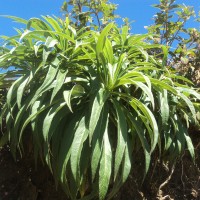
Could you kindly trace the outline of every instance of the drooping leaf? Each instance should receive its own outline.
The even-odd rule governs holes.
[[[168,95],[167,90],[163,90],[162,92],[159,92],[160,98],[160,107],[162,120],[162,124],[165,126],[166,126],[169,118],[169,108],[168,99]]]
[[[84,88],[78,84],[77,84],[73,86],[71,90],[64,91],[63,94],[65,101],[67,105],[71,112],[73,112],[72,110],[71,103],[72,97],[78,97],[84,94]]]
[[[81,119],[74,137],[71,148],[71,154],[70,161],[72,173],[74,178],[78,185],[80,185],[80,160],[81,152],[83,148],[83,145],[88,136],[89,133],[86,120],[88,120],[84,117]]]
[[[115,158],[114,173],[114,178],[115,180],[118,173],[120,166],[122,162],[125,150],[127,147],[127,139],[128,141],[127,132],[128,134],[126,118],[124,114],[122,109],[120,109],[124,106],[121,106],[118,102],[114,100],[114,102],[113,100],[114,105],[117,115],[117,129],[118,133],[117,138],[117,142]]]
[[[149,123],[152,129],[153,133],[153,137],[151,143],[151,153],[154,150],[158,141],[159,132],[158,130],[158,126],[155,118],[153,114],[148,108],[148,107],[143,104],[138,100],[134,98],[133,98],[131,102],[130,103],[133,108],[137,108],[136,107],[143,113],[147,120],[147,124]]]
[[[99,177],[99,199],[101,200],[105,199],[108,189],[110,181],[112,169],[112,150],[109,138],[108,131],[108,127],[106,127],[103,139],[102,155],[100,160]],[[109,124],[105,125],[108,126],[108,125]]]
[[[22,82],[18,88],[17,91],[17,102],[19,110],[21,107],[21,103],[22,97],[24,94],[24,90],[28,81],[29,81],[30,77],[27,77],[25,76],[22,81]]]
[[[66,69],[63,73],[62,70],[59,70],[56,78],[56,84],[54,88],[52,94],[50,103],[51,102],[52,102],[57,93],[59,92],[64,83],[66,76],[68,72]]]
[[[56,128],[59,122],[58,118],[57,118],[56,122],[54,118],[58,117],[57,116],[57,115],[61,109],[63,109],[63,107],[67,104],[64,102],[61,103],[58,103],[53,106],[53,107],[49,109],[49,111],[46,116],[43,123],[43,127],[42,129],[44,140],[49,142],[52,135],[52,134]],[[64,113],[67,113],[67,109],[64,109],[64,110],[62,113],[63,118],[65,116]]]
[[[91,156],[91,165],[92,177],[92,181],[94,181],[95,177],[97,171],[101,156],[102,153],[103,137],[107,127],[106,125],[108,124],[108,108],[109,107],[105,106],[104,107],[101,114],[98,122],[94,132],[91,145],[92,145]]]
[[[99,120],[100,115],[103,107],[108,97],[109,93],[103,89],[101,88],[97,93],[93,101],[91,113],[89,125],[89,139],[91,143],[92,139],[93,133]]]

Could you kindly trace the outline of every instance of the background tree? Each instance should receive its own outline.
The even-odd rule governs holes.
[[[117,5],[109,2],[108,0],[69,0],[64,2],[61,8],[61,9],[65,14],[65,16],[70,17],[73,21],[75,27],[79,29],[88,25],[88,26],[93,28],[96,30],[101,29],[107,25],[110,22],[114,21],[118,16],[114,13],[117,8]]]
[[[195,85],[199,87],[200,81],[200,74],[199,59],[200,51],[199,53],[200,41],[200,34],[198,30],[194,28],[186,28],[187,23],[189,23],[189,20],[194,20],[195,14],[193,7],[179,4],[175,4],[175,0],[160,0],[160,3],[153,6],[160,10],[154,17],[155,23],[147,27],[149,33],[157,34],[154,38],[154,43],[164,44],[168,46],[169,55],[167,65],[175,69],[182,75],[192,80]],[[198,17],[196,17],[196,21],[199,21]]]

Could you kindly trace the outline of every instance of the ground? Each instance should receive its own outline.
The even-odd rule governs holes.
[[[53,179],[47,167],[45,167],[40,163],[36,170],[32,157],[27,156],[22,159],[20,159],[15,162],[9,150],[9,146],[4,148],[0,149],[0,200],[58,200],[66,199],[64,194],[60,188],[56,190],[55,184]]]

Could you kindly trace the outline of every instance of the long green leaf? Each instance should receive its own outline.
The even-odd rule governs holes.
[[[76,115],[72,115],[72,117],[66,125],[65,131],[64,129],[63,132],[63,137],[61,141],[59,154],[58,155],[58,169],[57,173],[60,181],[62,182],[60,183],[65,183],[66,175],[66,168],[70,158],[71,153],[71,149],[72,143],[74,139],[75,135],[77,135],[82,128],[82,125],[80,128],[79,125],[80,121],[83,120],[83,117],[81,113],[76,113]]]
[[[29,81],[30,77],[28,76],[29,77],[25,76],[24,77],[21,84],[20,85],[17,90],[17,102],[19,110],[21,107],[21,103],[22,97],[24,94],[24,90],[28,81]]]
[[[181,98],[186,104],[190,110],[192,114],[193,118],[195,121],[196,123],[196,113],[195,108],[192,102],[191,102],[189,98],[188,98],[183,94],[179,93],[179,95]]]
[[[7,94],[7,104],[10,109],[11,107],[11,102],[15,97],[16,99],[17,93],[17,89],[19,85],[20,85],[23,80],[23,77],[21,77],[13,83],[9,90]]]
[[[71,90],[67,90],[63,92],[63,95],[66,103],[71,112],[73,112],[72,110],[71,103],[72,97],[78,97],[84,94],[84,89],[81,85],[77,84],[73,86]]]
[[[103,139],[103,145],[102,154],[100,162],[99,175],[99,198],[100,200],[104,200],[108,190],[111,176],[112,168],[112,150],[109,138],[108,131],[108,125],[107,123]]]
[[[45,91],[49,90],[49,86],[52,86],[53,88],[52,82],[53,82],[56,75],[58,71],[58,69],[54,66],[51,65],[49,68],[49,69],[43,83],[42,84],[37,90],[34,96],[31,100],[29,104],[29,106],[34,103],[35,99],[36,101],[38,97],[42,95],[41,94]]]
[[[97,93],[94,99],[92,106],[91,114],[90,118],[89,127],[89,140],[91,144],[93,133],[99,120],[99,118],[101,114],[101,112],[106,101],[109,95],[109,93],[103,89],[101,88]]]
[[[158,126],[155,118],[153,114],[148,108],[147,106],[146,106],[138,100],[135,98],[134,97],[130,103],[131,106],[135,109],[136,107],[140,109],[146,118],[147,119],[146,123],[148,124],[148,123],[150,124],[153,131],[153,137],[151,143],[151,153],[154,150],[158,141],[159,132],[158,130]]]
[[[104,46],[106,41],[106,38],[109,32],[113,26],[113,23],[111,23],[105,27],[101,33],[98,39],[96,47],[97,56],[99,57],[99,56],[103,51]]]
[[[59,123],[59,121],[57,117],[56,119],[58,120],[56,121],[55,122],[55,118],[59,112],[66,104],[67,103],[63,102],[61,103],[55,104],[54,106],[49,109],[49,111],[46,116],[43,123],[43,128],[42,128],[44,140],[47,142],[49,141],[51,137],[53,132],[54,132],[53,130],[57,127],[57,123]],[[64,113],[67,113],[67,109],[63,109],[65,110],[62,113],[63,117],[65,116]]]
[[[133,129],[135,130],[139,138],[142,145],[145,157],[145,171],[144,176],[143,180],[144,179],[149,169],[151,157],[150,153],[151,151],[150,144],[149,146],[148,141],[145,134],[145,130],[142,127],[142,123],[140,119],[136,116],[131,115],[129,112],[126,112],[127,116],[128,116]]]
[[[85,117],[83,117],[78,125],[78,127],[74,136],[74,137],[71,148],[71,156],[70,161],[72,173],[74,178],[78,185],[80,185],[80,160],[81,154],[83,147],[83,145],[88,136],[89,133],[88,128],[86,122],[87,124]]]
[[[53,47],[58,43],[58,40],[55,39],[51,37],[47,37],[47,38],[44,45],[43,52],[43,62],[45,66],[46,60],[47,62],[48,56],[49,56],[51,52]]]
[[[92,181],[94,181],[95,177],[99,164],[102,152],[103,138],[105,132],[107,127],[106,125],[108,124],[108,109],[106,104],[103,109],[96,127],[92,138],[91,148],[92,146],[91,155],[91,165],[92,177]]]
[[[162,92],[159,92],[160,104],[160,108],[162,120],[162,124],[165,126],[167,125],[169,117],[169,108],[168,99],[168,95],[167,90],[163,90]]]
[[[69,41],[73,43],[75,43],[75,40],[69,36],[61,32],[52,31],[42,30],[35,30],[33,31],[27,31],[23,33],[20,39],[21,40],[25,38],[29,38],[28,37],[30,38],[36,35],[36,36],[38,35],[42,37],[44,37],[46,33],[47,35],[49,32],[49,36],[53,37],[54,35],[54,38],[57,38],[57,34],[58,35]]]
[[[57,75],[56,78],[56,83],[52,93],[50,102],[52,102],[57,93],[59,92],[63,85],[67,74],[68,72],[66,69],[64,72],[61,70],[59,70]]]
[[[193,160],[195,159],[195,155],[194,146],[192,141],[187,132],[184,132],[185,139],[187,144],[188,150],[189,151],[191,156]]]
[[[118,173],[119,169],[123,159],[124,152],[127,146],[127,134],[128,132],[127,127],[126,116],[124,114],[123,110],[121,108],[123,107],[117,101],[113,100],[114,105],[117,115],[117,130],[118,134],[117,139],[117,144],[115,157],[114,174],[114,178],[115,180]]]

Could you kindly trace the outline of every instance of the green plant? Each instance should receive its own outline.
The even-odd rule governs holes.
[[[153,35],[130,35],[128,26],[118,28],[114,23],[110,23],[100,32],[83,28],[77,31],[71,26],[68,17],[64,21],[58,18],[47,17],[43,16],[43,20],[34,18],[27,21],[16,17],[9,17],[27,25],[26,30],[18,33],[16,37],[7,38],[13,49],[3,47],[7,50],[0,56],[0,67],[16,66],[21,75],[11,86],[7,95],[7,100],[1,113],[1,122],[4,117],[7,130],[2,139],[10,142],[11,151],[15,157],[17,149],[22,155],[25,150],[24,148],[26,128],[32,128],[27,134],[31,135],[33,141],[35,161],[40,157],[46,161],[57,183],[61,184],[67,195],[72,199],[98,199],[112,198],[126,180],[131,170],[132,158],[136,149],[143,149],[145,158],[144,167],[144,176],[148,172],[152,152],[158,147],[161,156],[168,155],[171,160],[178,156],[187,148],[194,158],[194,148],[187,131],[190,123],[197,123],[196,116],[196,110],[199,106],[200,94],[195,91],[190,81],[183,77],[176,75],[176,71],[169,71],[165,65],[168,54],[168,50],[165,46],[148,44],[145,40]],[[164,62],[147,53],[153,48],[159,48]]]

